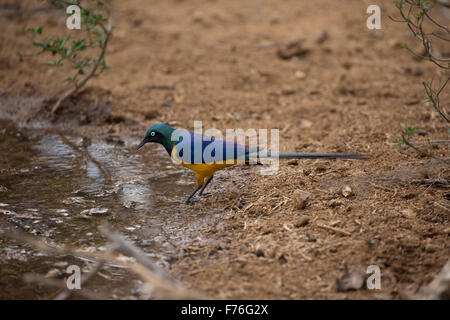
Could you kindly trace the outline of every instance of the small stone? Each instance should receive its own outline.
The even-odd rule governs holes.
[[[306,208],[308,200],[311,194],[308,192],[298,189],[294,191],[293,195],[294,207],[297,209],[301,210],[305,208]]]
[[[265,256],[264,251],[260,248],[258,248],[255,253],[256,256],[259,257],[263,257]]]
[[[278,49],[277,54],[279,58],[284,60],[288,60],[294,57],[300,57],[304,56],[309,53],[310,53],[311,50],[303,45],[303,39],[299,39],[299,40],[294,41],[287,44]]]
[[[64,261],[60,261],[58,262],[57,262],[53,265],[56,267],[63,268],[67,266],[68,266],[68,262]]]
[[[278,259],[278,260],[280,264],[284,264],[287,263],[287,260],[284,254],[284,253],[280,255]]]
[[[83,216],[84,216],[103,215],[109,212],[109,209],[107,208],[90,208],[92,209],[88,209],[81,211],[80,215]]]
[[[281,94],[284,95],[292,95],[296,93],[295,89],[287,88],[285,88],[281,90]]]
[[[82,125],[88,124],[90,122],[88,116],[82,113],[81,115],[80,113],[79,120],[79,124]]]
[[[51,278],[58,277],[61,273],[61,271],[59,269],[55,268],[50,270],[49,270],[45,276],[47,278]]]
[[[336,246],[332,246],[329,248],[329,252],[332,253],[336,253],[338,251],[338,247]]]
[[[329,207],[334,208],[338,207],[343,205],[343,202],[338,200],[334,200],[329,203]]]
[[[311,121],[304,119],[303,118],[300,122],[300,128],[304,129],[311,128],[313,123]]]
[[[350,272],[346,270],[344,275],[340,278],[336,279],[337,291],[342,292],[353,290],[357,290],[362,288],[364,283],[364,277],[362,273],[358,271],[354,270]]]
[[[136,205],[136,203],[132,201],[124,201],[126,202],[122,203],[123,207],[128,208],[126,209],[134,208]]]
[[[295,78],[300,79],[302,79],[306,78],[306,74],[303,72],[299,70],[298,69],[295,73]]]
[[[353,192],[350,186],[346,185],[348,186],[345,186],[342,190],[342,195],[346,198],[347,198],[353,195]]]
[[[298,166],[298,161],[295,159],[291,159],[293,160],[289,160],[287,163],[288,165],[297,166]]]
[[[406,209],[405,209],[401,211],[401,214],[406,217],[411,218],[416,217],[416,215],[414,211],[410,208]]]
[[[297,229],[298,228],[305,226],[309,223],[309,218],[305,217],[300,218],[294,225]]]
[[[327,40],[328,38],[328,34],[326,30],[322,29],[318,29],[316,33],[315,40],[315,41],[317,44],[321,44]]]
[[[10,210],[0,209],[0,214],[9,215],[15,215],[16,213],[14,211]]]
[[[370,249],[372,249],[376,248],[379,244],[379,240],[377,239],[369,239],[367,242],[368,245]]]

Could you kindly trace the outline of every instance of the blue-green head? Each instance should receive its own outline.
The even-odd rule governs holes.
[[[169,153],[172,148],[173,144],[171,140],[173,131],[175,131],[175,129],[167,125],[163,124],[155,124],[148,129],[145,134],[144,138],[138,146],[137,149],[139,149],[147,143],[158,143],[164,146]]]

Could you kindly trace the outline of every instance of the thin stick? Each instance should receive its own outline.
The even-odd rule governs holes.
[[[434,179],[414,179],[410,182],[414,184],[437,184],[446,185],[450,184],[450,181],[446,179],[438,178]]]
[[[333,231],[333,232],[342,234],[346,236],[350,236],[352,234],[344,230],[337,228],[326,225],[320,224],[321,223],[316,223],[317,226],[321,228],[326,230]]]

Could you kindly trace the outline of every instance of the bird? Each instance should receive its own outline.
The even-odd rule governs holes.
[[[369,157],[357,154],[329,153],[273,152],[275,153],[267,152],[263,153],[259,147],[250,148],[233,141],[221,140],[184,130],[171,128],[169,125],[159,123],[151,126],[146,132],[143,139],[137,147],[137,150],[141,149],[146,143],[156,143],[162,145],[174,162],[179,164],[191,170],[195,173],[197,181],[197,186],[193,192],[189,195],[185,202],[186,204],[190,203],[195,194],[202,195],[205,189],[212,180],[215,172],[235,165],[239,163],[251,164],[250,158],[265,158],[276,157],[284,159],[368,159]],[[204,154],[207,148],[213,149],[211,153],[212,159]],[[210,144],[214,142],[215,149]],[[254,163],[260,164],[259,161]]]

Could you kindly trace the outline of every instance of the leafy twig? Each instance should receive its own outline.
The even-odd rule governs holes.
[[[81,0],[73,0],[69,1],[61,0],[53,0],[52,3],[60,7],[65,11],[65,8],[70,5],[76,5],[80,8],[81,28],[87,38],[75,40],[70,35],[61,37],[52,36],[48,37],[41,41],[34,41],[32,44],[42,50],[36,54],[50,53],[57,58],[46,63],[46,64],[53,67],[61,67],[67,61],[71,68],[77,72],[65,78],[64,82],[69,82],[72,86],[56,99],[56,101],[51,110],[52,114],[56,113],[60,110],[62,102],[76,93],[94,76],[99,74],[99,66],[101,67],[100,74],[106,67],[105,58],[105,54],[109,39],[113,30],[109,17],[108,0],[95,0],[97,1],[84,0],[83,3],[91,3],[93,7],[84,7],[80,5]],[[38,36],[42,36],[45,27],[41,25],[35,28],[26,29]],[[99,49],[97,57],[93,58],[86,54],[82,54],[89,49]]]

